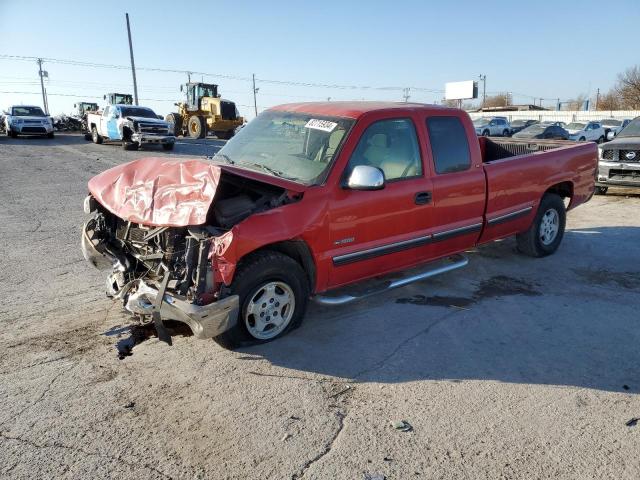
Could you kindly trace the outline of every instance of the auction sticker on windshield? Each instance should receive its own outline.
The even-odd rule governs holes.
[[[321,130],[326,132],[330,132],[334,130],[337,125],[337,123],[325,120],[317,119],[311,119],[306,123],[305,128]]]

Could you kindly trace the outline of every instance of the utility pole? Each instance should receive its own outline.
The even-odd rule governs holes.
[[[188,83],[191,83],[191,72],[187,72],[188,79]]]
[[[254,106],[255,114],[256,118],[258,114],[257,105],[257,100],[256,95],[259,90],[259,88],[256,88],[255,78],[255,74],[252,74],[253,86],[253,90]]]
[[[48,117],[49,114],[48,105],[46,94],[44,86],[43,77],[47,76],[48,79],[48,72],[42,70],[42,66],[43,60],[40,58],[38,58],[37,61],[39,68],[39,74],[41,86],[43,102],[43,106],[45,111],[45,113]]]
[[[483,83],[483,92],[482,107],[486,106],[485,105],[486,99],[486,75],[480,74],[479,77],[480,79]]]
[[[134,95],[134,102],[137,107],[138,103],[138,96],[136,75],[134,59],[132,44],[131,32],[130,27],[129,16],[126,12],[126,20],[128,36],[129,47],[130,53],[131,66],[133,79]]]
[[[403,93],[404,102],[407,103],[409,98],[410,98],[410,87],[408,87],[403,89],[404,95]]]
[[[597,93],[596,97],[595,110],[597,111],[598,109],[600,93],[600,89],[598,87],[597,89]]]

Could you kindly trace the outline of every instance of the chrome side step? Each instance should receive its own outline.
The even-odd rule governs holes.
[[[432,266],[423,272],[389,282],[382,288],[371,290],[359,295],[350,295],[348,294],[335,296],[325,295],[318,295],[312,298],[314,301],[323,305],[342,305],[374,295],[378,294],[432,277],[458,269],[466,266],[469,262],[468,258],[460,254],[447,257],[448,262],[440,266]]]

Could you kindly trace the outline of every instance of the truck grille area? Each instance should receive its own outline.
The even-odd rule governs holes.
[[[612,160],[617,159],[617,151],[613,150],[603,150],[602,154],[602,158],[606,160]]]
[[[22,128],[21,132],[24,133],[46,133],[46,129],[44,127],[26,126]]]
[[[640,162],[640,151],[636,150],[620,150],[618,160],[621,162],[626,162],[624,163],[631,162]],[[631,158],[627,157],[628,154]]]
[[[169,131],[167,126],[157,124],[153,123],[140,122],[138,125],[138,131],[141,133],[151,134],[158,135],[168,135]]]
[[[611,180],[625,182],[636,182],[640,183],[640,170],[629,170],[613,169],[609,169],[609,177]]]

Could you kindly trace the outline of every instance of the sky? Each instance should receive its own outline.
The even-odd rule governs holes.
[[[102,96],[109,92],[133,93],[125,18],[125,11],[130,15],[140,103],[163,115],[175,110],[173,103],[183,99],[179,86],[187,81],[187,74],[144,70],[153,69],[202,72],[191,79],[219,84],[222,97],[235,101],[243,117],[254,117],[252,75],[256,76],[258,111],[282,103],[329,100],[403,100],[403,88],[410,87],[408,100],[427,103],[442,101],[445,82],[475,80],[486,74],[488,94],[512,92],[515,103],[532,103],[535,98],[544,98],[543,106],[555,107],[555,99],[568,100],[582,94],[594,96],[598,87],[603,93],[614,85],[618,73],[640,62],[634,36],[640,20],[639,0],[597,1],[427,1],[325,0],[321,2],[293,1],[110,1],[98,8],[96,2],[55,0],[0,0],[0,110],[15,104],[43,104],[36,61],[6,56],[41,57],[49,77],[46,84],[50,114],[72,113],[76,101],[93,101],[103,105]],[[119,66],[123,68],[71,65],[67,61]]]

